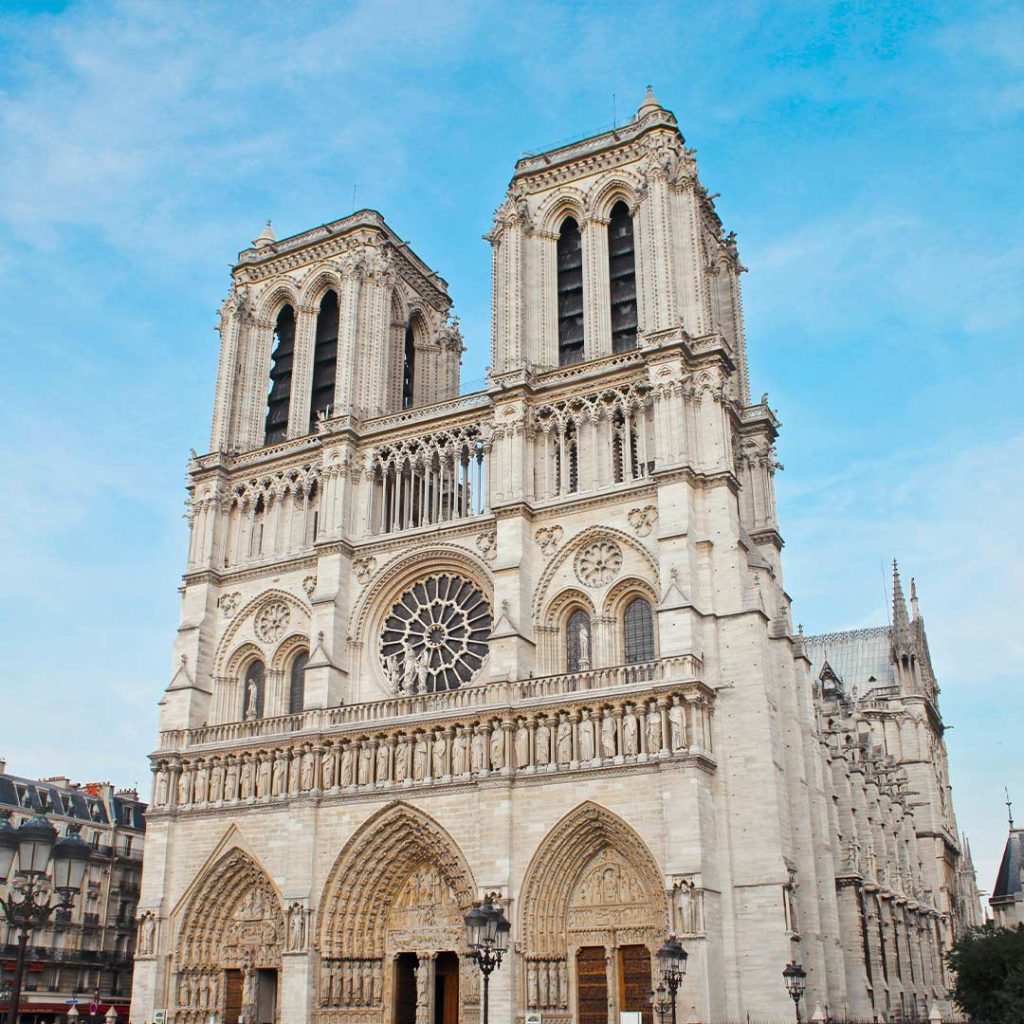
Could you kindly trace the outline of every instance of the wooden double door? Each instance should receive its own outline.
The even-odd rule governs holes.
[[[644,1024],[652,1024],[649,994],[652,987],[652,965],[650,952],[645,945],[625,945],[612,951],[613,978],[609,979],[609,953],[604,946],[581,947],[577,952],[576,967],[577,1024],[617,1024],[619,1012],[641,1012]],[[609,981],[615,989],[609,992]]]

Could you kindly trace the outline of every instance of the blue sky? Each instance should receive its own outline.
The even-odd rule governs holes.
[[[366,2],[362,3],[7,3],[0,5],[0,332],[6,383],[0,414],[5,585],[0,588],[0,638],[6,657],[0,751],[13,771],[148,783],[145,756],[154,743],[156,698],[168,680],[185,543],[183,471],[189,448],[207,449],[216,355],[215,312],[227,289],[229,264],[270,218],[283,236],[370,205],[449,281],[469,346],[462,375],[470,389],[483,383],[489,335],[489,247],[482,241],[519,153],[590,133],[632,115],[648,82],[677,116],[725,222],[740,238],[753,393],[767,391],[783,422],[778,486],[788,588],[808,633],[885,622],[885,565],[894,555],[918,582],[947,723],[956,811],[971,840],[983,889],[991,887],[1005,834],[1004,783],[1014,790],[1024,820],[1022,565],[1024,418],[1021,414],[1024,228],[1020,202],[1024,103],[1024,10],[1019,4],[735,3]]]

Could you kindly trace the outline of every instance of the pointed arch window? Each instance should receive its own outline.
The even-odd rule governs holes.
[[[584,354],[583,299],[583,266],[581,233],[577,221],[570,216],[563,222],[557,244],[558,337],[559,366],[571,365],[583,361]]]
[[[412,320],[411,319],[405,329],[402,386],[402,408],[405,409],[413,406],[414,396],[415,370],[415,333]]]
[[[620,201],[613,207],[608,228],[608,236],[612,346],[614,352],[622,352],[635,348],[638,324],[634,234],[632,217],[626,204]]]
[[[649,662],[655,659],[653,612],[650,603],[642,597],[632,600],[625,610],[623,625],[624,636],[625,664],[635,664]]]
[[[573,612],[568,621],[566,633],[567,639],[567,671],[571,673],[590,670],[592,663],[592,630],[589,616],[581,608]]]
[[[305,673],[309,659],[309,651],[302,651],[293,658],[290,668],[289,683],[289,714],[298,714],[305,710]]]
[[[333,410],[336,372],[339,319],[338,295],[330,289],[321,300],[317,319],[313,358],[313,368],[309,428],[310,432],[314,432],[320,413],[330,416]]]
[[[287,437],[294,349],[295,321],[294,311],[292,305],[286,305],[280,310],[275,324],[266,415],[264,445],[277,444]]]
[[[265,683],[265,666],[262,660],[257,659],[249,663],[244,674],[242,692],[242,720],[254,720],[262,717],[264,709]]]

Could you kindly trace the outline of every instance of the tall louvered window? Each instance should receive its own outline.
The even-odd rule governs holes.
[[[582,362],[584,355],[582,241],[579,227],[575,219],[569,217],[562,225],[557,245],[558,336],[559,365],[564,366]]]
[[[638,324],[634,237],[632,218],[625,203],[620,201],[612,209],[608,232],[612,344],[614,352],[626,351],[635,347]]]
[[[636,598],[627,606],[624,617],[625,664],[635,664],[653,661],[655,657],[653,614],[650,603],[642,598]]]
[[[413,405],[414,395],[415,362],[415,334],[411,320],[405,330],[402,388],[402,409],[408,408]]]
[[[309,427],[311,433],[315,428],[320,414],[331,415],[333,410],[337,356],[339,317],[338,298],[334,290],[329,290],[321,301],[317,319],[313,358],[313,370]]]
[[[303,711],[305,706],[305,673],[309,658],[309,654],[306,650],[296,656],[291,663],[289,685],[289,714],[297,714]]]
[[[264,443],[268,445],[277,443],[285,439],[287,435],[294,347],[295,321],[294,311],[291,305],[286,305],[279,311],[274,332],[274,345],[271,357],[270,384],[267,405]]]

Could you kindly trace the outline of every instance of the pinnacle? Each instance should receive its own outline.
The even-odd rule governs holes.
[[[256,248],[260,248],[270,244],[276,241],[276,236],[269,218],[263,230],[252,243]]]
[[[638,119],[642,118],[652,112],[663,109],[653,93],[652,87],[648,85],[644,99],[639,108],[637,114]]]

